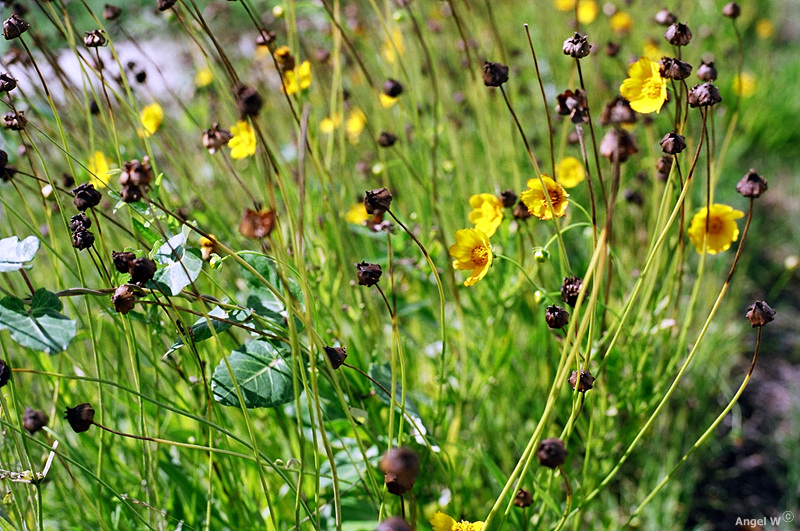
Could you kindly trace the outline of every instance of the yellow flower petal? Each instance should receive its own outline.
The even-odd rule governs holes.
[[[353,204],[345,215],[345,220],[349,223],[359,225],[363,225],[370,217],[363,202]]]
[[[541,220],[551,220],[554,212],[556,217],[561,217],[565,216],[568,203],[567,199],[569,195],[561,184],[557,183],[550,177],[542,173],[542,179],[545,185],[548,196],[552,205],[552,211],[546,196],[542,184],[538,178],[530,179],[527,184],[529,189],[524,191],[519,195],[520,199],[526,206],[531,214],[536,216]]]
[[[164,115],[163,109],[161,107],[158,103],[153,103],[146,106],[140,111],[140,120],[144,128],[143,133],[142,131],[143,136],[148,137],[155,133],[158,129],[163,121]]]
[[[612,15],[609,22],[612,30],[618,35],[623,36],[630,32],[633,26],[633,18],[627,12],[619,11]]]
[[[441,512],[436,512],[430,520],[430,522],[433,528],[433,531],[452,531],[456,524],[455,520],[451,517]]]
[[[735,220],[744,216],[744,212],[734,209],[728,205],[720,204],[712,204],[710,208],[704,208],[693,216],[690,226],[687,232],[690,240],[695,246],[698,253],[703,253],[705,248],[710,255],[729,249],[733,242],[737,240],[739,235],[739,229]],[[706,228],[708,232],[708,241],[706,249]]]
[[[620,88],[620,92],[630,103],[634,111],[645,114],[654,112],[658,113],[666,100],[667,94],[667,84],[665,79],[661,77],[658,64],[645,57],[631,65],[628,72],[629,78],[624,80]]]
[[[577,16],[578,22],[581,24],[588,24],[594,21],[599,11],[598,5],[595,0],[581,0],[578,5]]]
[[[195,85],[200,88],[210,85],[213,81],[213,75],[211,71],[207,66],[199,71],[197,73],[194,79]]]
[[[89,183],[93,185],[96,189],[105,188],[108,181],[107,175],[110,170],[110,163],[103,153],[96,150],[90,158],[87,165],[90,173],[90,178]]]
[[[396,59],[396,54],[404,55],[405,48],[404,47],[403,36],[399,29],[395,28],[392,32],[391,39],[386,39],[383,44],[381,49],[381,53],[386,62],[390,64],[394,63]]]
[[[493,261],[493,255],[488,236],[478,229],[463,229],[456,232],[456,243],[449,248],[449,254],[454,257],[453,268],[463,270],[471,270],[471,274],[464,283],[465,286],[472,286],[485,276]]]
[[[585,180],[585,170],[583,165],[576,157],[565,157],[560,161],[557,175],[558,181],[564,188],[573,188]]]
[[[473,223],[475,227],[489,237],[493,236],[503,219],[503,206],[501,201],[492,194],[485,193],[472,196],[469,201],[474,210],[468,216],[469,221]]]
[[[367,120],[365,114],[359,109],[355,107],[350,113],[345,124],[345,128],[348,138],[351,143],[357,143],[359,137],[365,126]]]
[[[746,98],[753,96],[756,92],[756,76],[749,72],[742,72],[741,76],[737,75],[733,78],[733,90],[735,94],[741,97]]]
[[[234,159],[241,159],[255,154],[256,150],[256,137],[253,129],[249,122],[240,120],[237,124],[231,127],[231,132],[233,136],[227,145],[231,150],[231,157]]]
[[[382,93],[379,96],[381,105],[385,108],[389,108],[393,106],[397,101],[399,99]]]
[[[757,21],[755,28],[758,37],[762,39],[769,39],[774,33],[775,29],[774,25],[770,20],[766,19],[761,19]]]

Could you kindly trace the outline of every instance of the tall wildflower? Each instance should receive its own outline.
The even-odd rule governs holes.
[[[644,57],[630,66],[628,72],[629,77],[620,85],[620,92],[630,103],[634,111],[645,114],[655,112],[659,112],[667,97],[667,81],[660,75],[658,63],[651,61],[648,57]]]

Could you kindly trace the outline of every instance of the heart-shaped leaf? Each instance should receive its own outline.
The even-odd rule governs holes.
[[[233,375],[240,389],[247,408],[262,408],[279,406],[294,400],[294,394],[291,367],[284,358],[288,353],[263,340],[251,340],[232,352],[228,359]],[[216,368],[212,377],[212,390],[215,400],[222,405],[239,407],[240,405],[233,381],[224,359]]]
[[[230,329],[232,325],[229,321],[239,323],[244,321],[252,313],[247,310],[239,310],[228,313],[218,306],[207,314],[211,317],[210,322],[214,330],[218,334]],[[201,318],[194,323],[189,332],[189,333],[195,344],[213,337],[212,331],[209,325],[209,320],[205,318]],[[166,353],[166,356],[184,346],[183,338],[179,337]],[[213,319],[215,317],[226,320],[224,321]]]
[[[29,236],[20,242],[17,236],[11,236],[11,237],[0,239],[0,272],[6,272],[15,271],[24,268],[30,268],[31,264],[24,264],[32,260],[38,250],[40,242],[35,236]]]
[[[59,313],[64,306],[56,295],[44,289],[39,289],[33,295],[30,308],[27,308],[21,299],[14,297],[6,297],[0,301],[0,328],[9,330],[11,337],[21,345],[36,350],[51,354],[59,353],[67,348],[77,332],[76,322]]]

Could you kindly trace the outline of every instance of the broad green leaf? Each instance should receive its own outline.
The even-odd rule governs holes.
[[[158,235],[144,224],[137,219],[133,218],[132,223],[134,230],[139,234],[152,246],[160,239]]]
[[[0,301],[0,329],[8,329],[13,339],[23,346],[50,354],[59,353],[67,348],[77,332],[76,322],[61,314],[63,305],[56,295],[44,289],[39,289],[34,294],[29,309],[20,298],[12,297],[6,297]]]
[[[294,394],[291,368],[283,356],[287,354],[267,341],[259,340],[251,340],[232,352],[227,358],[239,386],[247,408],[274,407],[290,402],[294,399]],[[222,405],[239,407],[239,400],[229,372],[224,359],[215,369],[212,379],[212,390],[215,400]]]
[[[178,295],[181,290],[197,279],[202,269],[203,262],[198,250],[185,248],[186,238],[186,233],[182,232],[171,238],[153,252],[152,259],[167,266],[156,270],[153,280],[160,288],[170,292],[174,296]]]
[[[29,236],[20,242],[17,236],[11,236],[11,237],[0,239],[0,272],[6,272],[15,271],[24,268],[31,268],[30,264],[27,265],[24,263],[32,260],[38,250],[40,242],[35,236]]]
[[[246,310],[240,310],[229,313],[225,312],[220,306],[209,312],[210,322],[217,334],[221,333],[230,328],[232,324],[212,318],[217,317],[239,323],[245,321],[251,313]],[[202,317],[194,323],[189,332],[194,342],[197,343],[207,340],[213,336],[208,319]],[[166,356],[184,346],[183,338],[179,337],[166,353]]]
[[[253,252],[242,252],[238,254],[275,288],[284,294],[283,284],[279,276],[273,259],[262,254]],[[249,287],[268,289],[260,279],[259,279],[248,270],[243,268],[243,274],[245,281]],[[290,294],[302,304],[304,302],[302,291],[297,283],[294,279],[289,278],[288,281]]]

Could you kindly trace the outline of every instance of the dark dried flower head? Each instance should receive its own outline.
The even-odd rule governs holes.
[[[84,183],[72,190],[73,196],[74,194],[73,202],[76,208],[82,212],[99,204],[102,198],[102,194],[94,188],[92,184],[88,183]]]
[[[257,46],[268,46],[275,42],[276,36],[275,32],[264,29],[262,29],[258,34],[255,42]]]
[[[378,144],[382,147],[390,147],[394,145],[397,140],[397,136],[390,132],[385,131],[380,134],[378,140]]]
[[[358,284],[364,286],[372,286],[378,283],[382,273],[381,265],[370,263],[362,262],[357,264],[356,264]]]
[[[5,360],[0,359],[0,388],[5,386],[10,380],[12,375],[11,367],[7,364]]]
[[[656,169],[658,173],[658,177],[662,180],[666,180],[672,168],[673,158],[670,156],[665,155],[660,157],[657,161],[656,165]]]
[[[716,81],[718,73],[715,67],[715,64],[713,60],[708,61],[702,61],[697,71],[697,75],[700,80],[707,82]]]
[[[105,46],[107,45],[107,40],[102,30],[98,29],[93,30],[85,32],[84,43],[86,47],[93,48]]]
[[[63,172],[61,178],[62,186],[66,188],[71,188],[75,183],[74,177],[69,173],[67,172]]]
[[[660,142],[663,152],[669,154],[677,154],[681,152],[686,148],[685,137],[673,131],[665,135]]]
[[[252,209],[246,209],[240,222],[239,229],[240,234],[247,238],[256,239],[260,239],[269,235],[274,228],[276,215],[274,210],[270,210],[262,209],[257,211]]]
[[[154,177],[151,166],[149,163],[149,157],[145,156],[141,162],[136,159],[123,163],[122,169],[119,180],[120,186],[138,186],[147,187],[152,181]]]
[[[411,490],[419,473],[420,467],[419,459],[414,451],[406,447],[399,447],[391,449],[385,453],[380,462],[380,468],[385,474],[385,483],[389,492],[396,495],[401,495]]]
[[[631,189],[627,189],[623,191],[623,197],[626,202],[640,206],[644,206],[644,198],[642,194],[637,190]]]
[[[588,56],[591,50],[591,47],[588,42],[588,35],[581,35],[576,32],[573,36],[564,41],[563,46],[563,53],[572,57],[578,59]]]
[[[500,199],[502,203],[505,208],[509,208],[513,207],[516,203],[518,198],[517,194],[512,190],[508,189],[501,192]]]
[[[95,240],[95,236],[91,231],[85,230],[79,230],[72,233],[71,240],[73,247],[79,250],[84,250],[90,248],[93,244]]]
[[[140,200],[143,196],[143,192],[142,187],[134,185],[123,186],[120,192],[120,195],[123,202],[130,203],[136,202]]]
[[[688,63],[675,58],[663,57],[659,63],[660,76],[668,79],[681,80],[688,78],[690,75],[693,67]]]
[[[106,4],[105,3],[103,11],[103,19],[111,21],[116,20],[120,16],[122,12],[122,8],[114,5]]]
[[[347,356],[345,347],[333,347],[325,346],[324,349],[327,356],[331,364],[333,369],[337,369],[344,363]]]
[[[568,453],[564,443],[560,438],[549,438],[540,442],[537,452],[537,457],[540,465],[552,468],[557,468],[563,464]]]
[[[533,503],[533,499],[532,494],[530,491],[520,488],[515,496],[514,505],[521,508],[529,507]]]
[[[48,415],[43,410],[35,410],[28,406],[22,416],[22,424],[25,430],[27,430],[31,435],[41,430],[45,426],[46,426],[49,419]]]
[[[688,97],[688,102],[691,107],[699,107],[712,106],[723,101],[716,86],[709,82],[697,85],[695,85],[690,91]]]
[[[401,83],[394,79],[389,78],[384,82],[383,89],[383,94],[392,98],[396,98],[402,94],[404,89]]]
[[[376,529],[376,531],[413,531],[413,529],[402,517],[395,516],[381,522]]]
[[[559,306],[553,305],[547,307],[545,313],[545,319],[549,327],[553,329],[560,329],[566,327],[569,322],[569,313]]]
[[[24,130],[27,123],[27,120],[24,115],[24,111],[8,111],[4,116],[4,127],[11,130],[16,131],[20,131]]]
[[[609,125],[632,124],[637,122],[637,115],[631,107],[629,102],[621,96],[616,96],[614,99],[606,103],[603,108],[600,115],[600,121],[601,125]]]
[[[91,227],[92,223],[90,218],[83,213],[78,214],[70,218],[70,223],[69,227],[71,232],[76,232],[80,230],[87,230]]]
[[[67,408],[65,418],[69,423],[75,433],[81,433],[87,431],[92,425],[95,412],[91,405],[88,403],[82,403],[73,408]]]
[[[128,271],[131,275],[130,282],[141,286],[152,279],[157,269],[157,264],[152,259],[145,257],[140,257],[129,261],[129,267]]]
[[[574,307],[577,302],[578,297],[582,284],[582,279],[578,277],[565,277],[562,284],[561,293],[562,300],[566,302],[570,306]]]
[[[767,190],[767,181],[751,168],[745,176],[737,183],[736,190],[745,197],[752,198],[757,198],[764,192]]]
[[[656,23],[662,26],[669,26],[677,22],[677,17],[672,13],[665,8],[657,13],[654,18]]]
[[[373,215],[379,215],[384,213],[389,210],[392,200],[392,196],[386,188],[382,186],[382,188],[366,191],[364,202],[367,213]]]
[[[581,89],[575,89],[575,91],[567,90],[557,96],[557,100],[556,111],[562,115],[569,115],[572,122],[576,124],[581,123],[588,123],[589,117],[589,109],[585,91]]]
[[[515,207],[512,213],[515,219],[523,221],[531,217],[532,215],[525,204],[520,200]]]
[[[17,83],[16,79],[11,76],[10,73],[4,72],[0,74],[0,93],[5,93],[11,91],[17,87]]]
[[[3,34],[6,40],[11,40],[17,38],[28,30],[30,25],[17,14],[12,14],[8,19],[3,22]]]
[[[613,162],[615,156],[619,156],[619,162],[624,162],[631,156],[639,151],[634,137],[627,131],[615,128],[608,131],[602,140],[599,147],[599,153]]]
[[[111,303],[113,304],[116,311],[122,314],[126,314],[135,307],[136,299],[136,295],[133,289],[127,285],[122,285],[116,289],[111,298]]]
[[[749,307],[746,316],[751,323],[752,327],[762,327],[773,320],[776,313],[765,301],[755,301],[754,304]]]
[[[123,273],[128,273],[130,268],[131,262],[137,258],[133,252],[118,252],[114,251],[112,254],[112,260],[114,267],[118,272]]]
[[[205,130],[202,138],[202,142],[211,155],[213,154],[219,149],[228,144],[233,136],[230,131],[220,128],[218,123],[215,122],[210,129]]]
[[[485,62],[483,69],[483,81],[486,87],[499,87],[509,79],[509,67],[500,63],[492,62]]]
[[[594,378],[589,371],[581,370],[580,373],[580,377],[578,377],[578,371],[573,371],[568,381],[570,384],[573,390],[575,390],[577,384],[577,391],[583,393],[593,388]]]
[[[249,116],[257,116],[263,105],[263,100],[259,93],[252,87],[240,84],[236,87],[234,91],[237,107],[242,117]]]
[[[274,57],[279,69],[283,72],[293,71],[295,69],[296,63],[294,56],[288,46],[279,46],[274,53]]]
[[[732,19],[735,19],[739,17],[741,13],[741,9],[739,5],[734,2],[730,2],[723,7],[722,12],[723,15]]]
[[[169,9],[174,6],[177,1],[178,0],[157,0],[157,4],[158,10],[163,12]]]
[[[8,161],[8,153],[0,148],[0,170],[4,170],[6,168]]]
[[[692,33],[688,26],[682,23],[676,22],[668,27],[664,36],[669,43],[678,46],[684,46],[688,45],[692,37]]]
[[[604,49],[604,54],[609,57],[616,57],[619,53],[621,49],[620,43],[612,41],[608,41]]]

